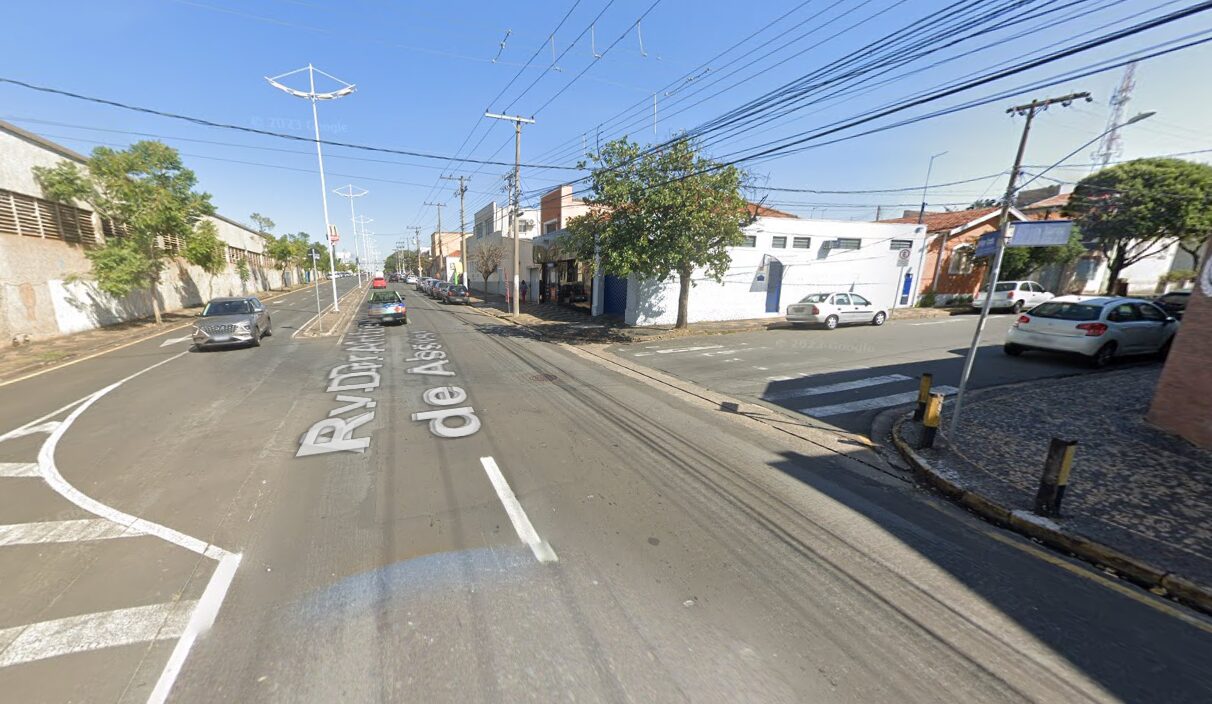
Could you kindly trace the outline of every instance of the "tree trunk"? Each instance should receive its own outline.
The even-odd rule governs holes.
[[[1109,295],[1114,295],[1118,281],[1119,275],[1126,266],[1125,264],[1126,252],[1122,244],[1117,244],[1114,254],[1108,264],[1108,279],[1105,287],[1104,294]]]
[[[679,291],[677,321],[675,327],[679,329],[687,328],[688,323],[688,309],[691,281],[692,269],[688,267],[683,267],[679,272]]]
[[[159,302],[157,296],[157,283],[153,282],[150,286],[148,291],[152,307],[155,324],[160,325],[162,322],[162,317]]]

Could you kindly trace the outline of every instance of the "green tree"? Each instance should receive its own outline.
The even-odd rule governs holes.
[[[1113,292],[1121,271],[1132,264],[1159,253],[1177,242],[1186,248],[1205,241],[1212,230],[1212,166],[1171,158],[1152,158],[1132,161],[1101,170],[1078,183],[1064,211],[1076,220],[1088,239],[1095,242],[1107,261],[1110,270],[1105,293]]]
[[[474,267],[481,275],[484,281],[484,291],[488,291],[488,278],[498,269],[504,254],[502,246],[496,242],[479,245],[474,251],[472,258]]]
[[[694,270],[704,268],[708,276],[719,282],[732,263],[728,248],[744,243],[742,228],[750,219],[749,205],[741,193],[745,174],[735,167],[720,165],[702,156],[693,140],[682,138],[657,151],[645,148],[624,138],[607,143],[598,153],[588,155],[594,164],[588,214],[570,220],[563,243],[583,261],[592,261],[596,252],[600,257],[602,271],[622,276],[634,274],[664,282],[673,274],[679,277],[677,328],[687,326],[689,294]]]
[[[198,224],[193,235],[186,240],[182,249],[182,254],[187,260],[213,275],[222,271],[226,266],[226,258],[224,252],[224,244],[217,234],[217,229],[213,221],[203,220]]]
[[[214,266],[213,226],[206,228],[204,217],[214,213],[209,194],[194,191],[197,176],[184,166],[177,151],[158,141],[139,141],[124,151],[98,146],[83,169],[71,162],[62,161],[52,167],[33,167],[34,174],[47,198],[63,202],[81,200],[91,205],[102,218],[112,221],[121,235],[107,238],[103,246],[85,251],[100,288],[113,296],[124,296],[137,289],[146,289],[156,322],[161,322],[161,311],[156,289],[164,268],[177,254],[161,244],[174,237],[183,243],[182,253],[187,260],[205,268]],[[193,238],[200,238],[196,245],[190,246]]]
[[[1007,247],[1004,252],[1002,265],[999,277],[1002,280],[1018,280],[1027,278],[1034,272],[1042,267],[1054,264],[1062,264],[1074,261],[1082,256],[1087,251],[1078,228],[1074,227],[1066,244],[1052,247]],[[988,263],[989,257],[982,257],[981,260]]]
[[[983,198],[975,201],[970,205],[969,204],[968,209],[982,209],[998,206],[998,200],[993,198]]]
[[[272,231],[276,226],[276,223],[268,217],[256,212],[250,214],[250,219],[254,224],[261,235],[265,236],[269,236]]]

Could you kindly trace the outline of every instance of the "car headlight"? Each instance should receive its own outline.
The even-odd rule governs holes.
[[[236,323],[236,329],[243,331],[249,331],[251,328],[249,321],[243,321]]]

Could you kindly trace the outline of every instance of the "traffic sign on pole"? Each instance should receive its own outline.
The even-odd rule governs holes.
[[[909,248],[899,249],[897,256],[897,267],[907,267],[909,263],[911,255],[911,249]]]

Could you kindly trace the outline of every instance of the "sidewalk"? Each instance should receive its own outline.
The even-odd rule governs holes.
[[[158,325],[150,318],[135,320],[95,329],[31,342],[18,346],[6,346],[0,350],[0,384],[5,382],[69,362],[117,348],[172,330],[189,326],[194,320],[197,307],[162,313],[162,323]],[[252,293],[266,300],[297,290],[302,287],[296,286],[289,289]]]
[[[1143,419],[1161,371],[1151,366],[999,388],[978,394],[967,407],[959,437],[936,442],[936,449],[913,452],[919,434],[917,423],[902,422],[893,433],[903,454],[940,489],[986,517],[1110,567],[1139,582],[1181,594],[1185,586],[1203,585],[1203,590],[1186,599],[1206,609],[1212,608],[1212,454],[1147,425]],[[1062,506],[1062,517],[1053,521],[1034,516],[1031,511],[1051,436],[1079,442],[1069,483]]]
[[[587,309],[547,303],[522,303],[519,316],[511,316],[503,295],[475,293],[473,306],[486,312],[534,329],[543,335],[568,342],[625,344],[656,341],[688,336],[715,335],[785,328],[790,327],[783,318],[760,318],[692,323],[680,330],[671,325],[643,326],[627,326],[621,319],[610,316],[590,316]],[[932,309],[904,308],[893,311],[892,319],[912,319],[932,317],[947,317],[956,313],[951,309]]]

